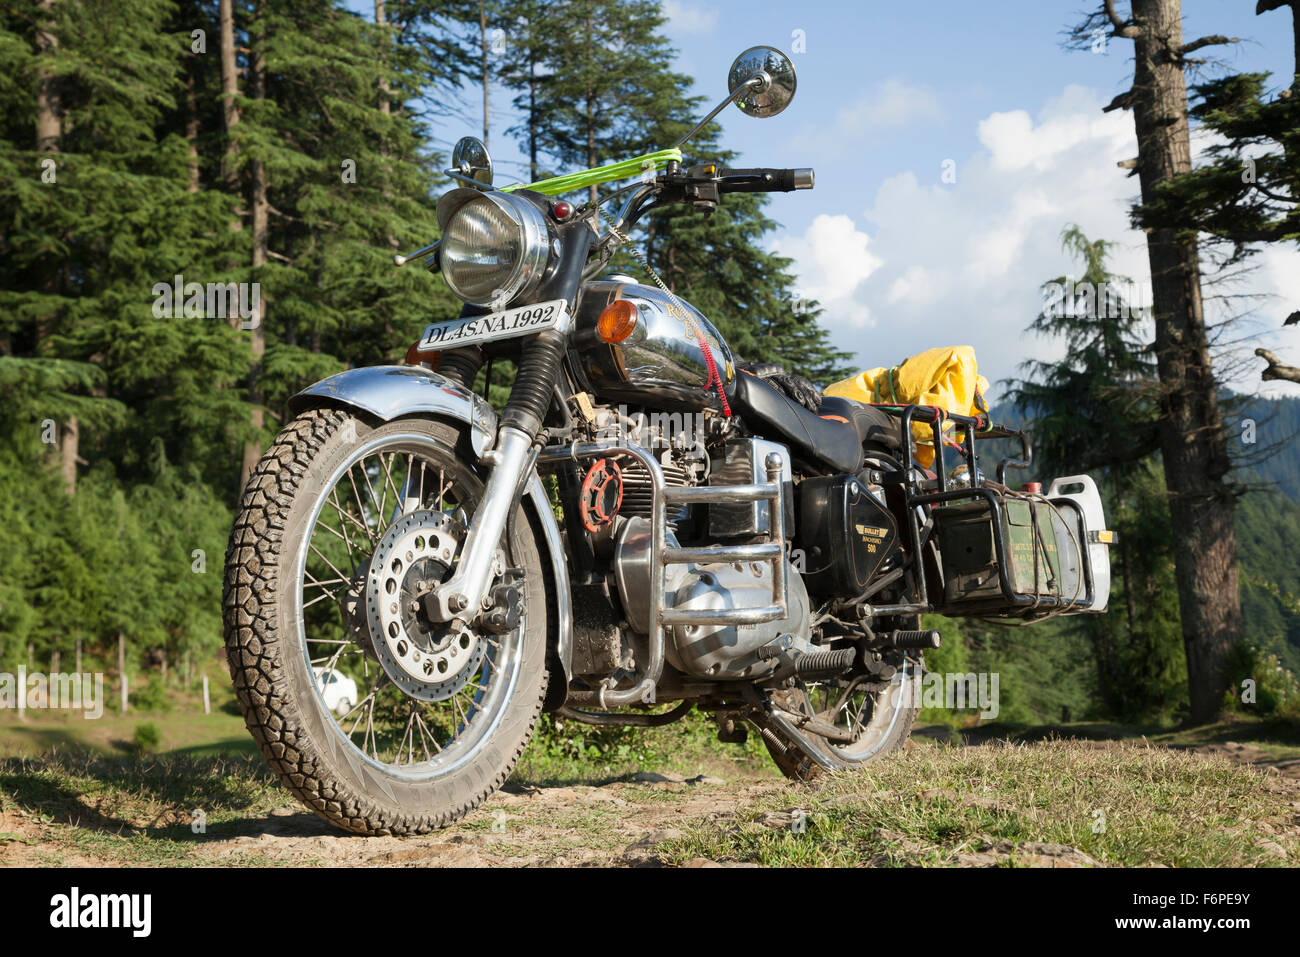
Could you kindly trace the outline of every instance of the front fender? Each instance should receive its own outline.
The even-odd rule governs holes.
[[[485,400],[457,383],[423,367],[402,365],[354,368],[322,380],[292,397],[288,405],[295,414],[318,405],[344,405],[363,410],[385,421],[416,413],[426,413],[435,417],[456,419],[470,426],[471,446],[480,458],[495,442],[497,423],[496,413]]]
[[[323,380],[294,395],[288,402],[294,415],[311,408],[343,406],[360,410],[385,421],[417,413],[461,422],[469,426],[471,447],[479,459],[494,445],[497,428],[497,414],[485,400],[456,382],[420,366],[378,366],[350,369]],[[572,623],[571,592],[562,537],[542,481],[535,474],[529,483],[523,500],[542,533],[539,537],[549,559],[550,583],[554,589],[556,620],[548,639],[562,668],[561,689],[566,689],[572,672]]]

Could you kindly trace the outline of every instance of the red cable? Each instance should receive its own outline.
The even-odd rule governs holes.
[[[709,375],[704,386],[705,390],[716,383],[717,391],[725,417],[731,417],[732,414],[725,394],[724,385],[718,373],[715,361],[710,348],[702,331],[695,323],[691,323],[704,356]]]

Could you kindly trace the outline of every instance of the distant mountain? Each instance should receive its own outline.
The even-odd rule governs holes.
[[[1294,502],[1300,502],[1300,398],[1230,400],[1225,418],[1229,427],[1230,450],[1241,471],[1243,481],[1252,481],[1256,478],[1275,487]]]
[[[1253,489],[1262,486],[1274,488],[1295,503],[1300,504],[1300,398],[1267,399],[1227,396],[1224,416],[1229,438],[1229,451],[1237,467],[1236,478]],[[991,477],[1000,458],[1017,453],[1019,444],[1011,440],[996,440],[980,443],[981,468]],[[1032,436],[1032,418],[1016,405],[1002,404],[991,409],[992,421],[1015,428],[1026,427]],[[1045,477],[1032,468],[1029,473],[1009,472],[1009,478],[1020,481],[1041,480]]]

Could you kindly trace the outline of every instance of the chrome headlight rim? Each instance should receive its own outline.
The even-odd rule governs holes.
[[[484,201],[492,203],[514,224],[522,251],[505,279],[492,294],[484,296],[468,296],[457,286],[455,265],[440,256],[442,273],[453,293],[468,304],[503,308],[536,288],[546,275],[552,260],[552,238],[550,228],[542,211],[528,199],[498,190],[484,191],[466,187],[453,190],[439,199],[437,206],[437,219],[444,237],[457,214],[470,203]]]

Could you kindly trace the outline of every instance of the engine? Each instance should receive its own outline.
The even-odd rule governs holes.
[[[575,589],[575,670],[588,674],[611,673],[610,665],[631,671],[650,629],[651,566],[659,558],[651,554],[652,479],[645,467],[623,456],[615,473],[605,460],[590,467],[584,491],[618,484],[618,494],[608,493],[599,509],[593,495],[583,495],[583,518],[611,572],[603,581]],[[629,415],[624,411],[598,410],[595,425],[626,430],[626,441],[654,452],[668,488],[761,484],[767,482],[764,464],[769,453],[778,452],[783,458],[784,523],[788,538],[794,527],[794,500],[788,452],[777,443],[730,435],[726,423],[711,422],[702,414]],[[785,561],[786,616],[778,620],[746,625],[679,624],[667,629],[665,655],[670,665],[688,675],[717,679],[744,679],[762,676],[779,665],[779,652],[809,649],[810,598],[788,552]],[[664,608],[710,611],[763,607],[772,603],[774,573],[771,558],[763,561],[671,563],[664,568]],[[710,502],[676,506],[667,513],[667,547],[740,544],[769,537],[768,502]]]

